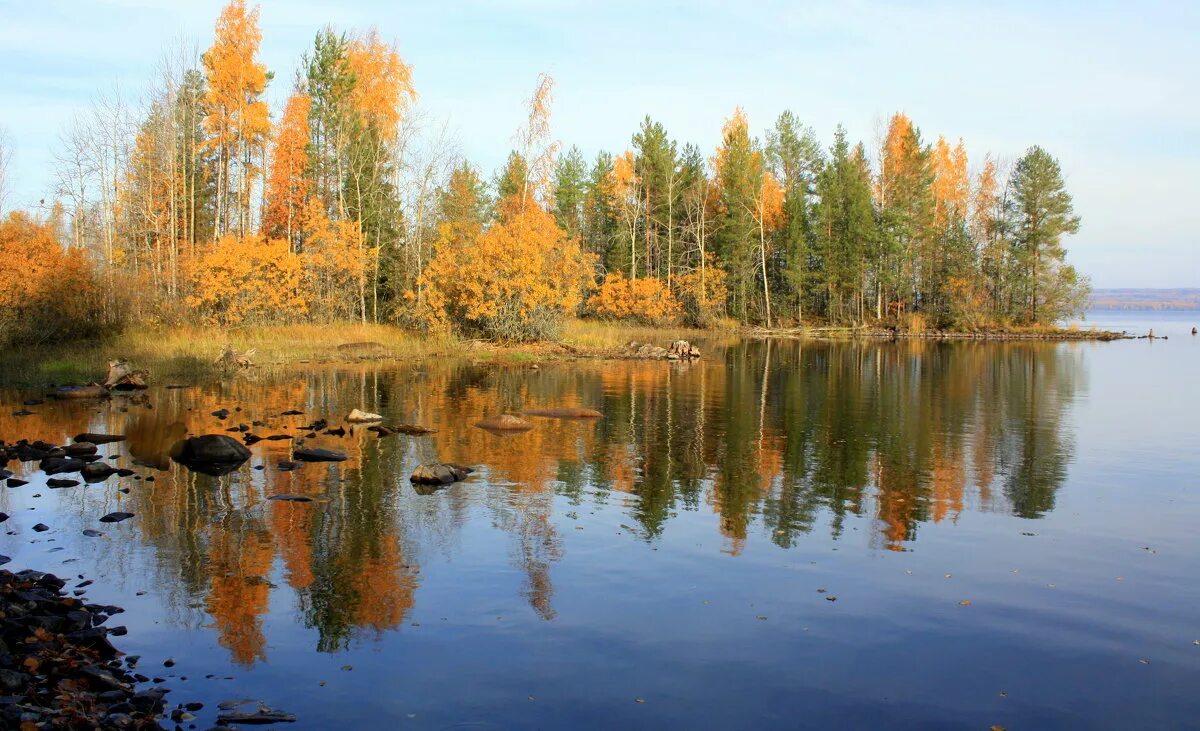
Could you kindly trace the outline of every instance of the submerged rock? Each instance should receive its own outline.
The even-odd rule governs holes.
[[[293,458],[297,460],[311,462],[339,462],[344,461],[348,458],[346,454],[341,453],[331,450],[316,448],[301,448],[293,450]]]
[[[525,420],[513,415],[507,414],[501,414],[482,419],[475,424],[476,427],[491,431],[507,432],[526,431],[533,428],[532,424]]]
[[[102,516],[99,520],[100,522],[111,523],[120,522],[130,518],[135,517],[134,513],[115,511]]]
[[[84,386],[64,386],[58,388],[50,394],[53,398],[60,399],[89,399],[106,398],[110,395],[107,389],[100,385],[96,384],[91,384]]]
[[[250,451],[242,444],[229,436],[221,434],[210,434],[188,438],[176,444],[172,451],[172,458],[195,472],[217,476],[229,473],[235,470],[250,457]]]
[[[41,460],[40,467],[47,475],[51,475],[65,473],[79,472],[87,463],[80,459],[62,456],[49,456]]]
[[[561,407],[559,408],[550,408],[528,409],[523,412],[526,415],[554,418],[573,419],[596,418],[600,418],[604,415],[599,411],[590,408],[572,407]]]

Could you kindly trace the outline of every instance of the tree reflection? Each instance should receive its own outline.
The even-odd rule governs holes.
[[[360,365],[277,373],[187,390],[152,390],[149,402],[118,399],[109,404],[48,404],[27,418],[0,415],[3,434],[59,442],[84,429],[127,433],[131,439],[109,451],[155,469],[156,480],[124,495],[105,485],[109,499],[131,504],[180,617],[199,606],[236,662],[248,665],[265,659],[271,592],[286,592],[323,652],[403,626],[417,602],[422,555],[454,552],[455,535],[471,524],[472,509],[481,506],[510,541],[509,559],[525,578],[516,591],[544,621],[555,619],[553,570],[568,552],[560,514],[587,504],[617,506],[642,540],[658,541],[681,511],[713,511],[727,551],[737,555],[757,533],[787,549],[823,523],[836,539],[852,515],[873,522],[872,545],[887,550],[910,550],[923,524],[958,520],[967,510],[998,511],[1035,519],[1052,510],[1074,450],[1065,419],[1081,382],[1078,352],[1070,346],[1035,343],[824,342],[785,340],[737,342],[701,362],[585,361],[537,368],[437,361],[406,368]],[[221,478],[194,474],[162,457],[182,435],[225,432],[240,423],[262,437],[281,433],[348,454],[346,462],[285,471],[276,466],[291,456],[291,440],[259,441],[249,464]],[[418,423],[438,430],[427,437],[382,437],[355,427],[340,439],[304,428],[320,416],[335,424],[354,406],[384,413],[392,423]],[[597,407],[603,420],[536,419],[531,431],[504,437],[473,427],[478,417],[533,407]],[[417,495],[406,480],[415,464],[435,459],[479,465],[478,478],[433,495]],[[280,493],[307,495],[313,502],[269,501]],[[234,411],[225,421],[209,414],[221,407]]]

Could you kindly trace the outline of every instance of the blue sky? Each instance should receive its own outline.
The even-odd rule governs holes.
[[[877,124],[898,109],[910,115],[928,138],[963,136],[974,162],[986,151],[1010,160],[1035,143],[1059,156],[1084,224],[1080,234],[1068,240],[1069,260],[1092,277],[1095,286],[1200,286],[1200,175],[1200,94],[1200,3],[1003,2],[655,2],[540,0],[441,2],[263,0],[263,59],[277,75],[269,95],[277,106],[287,93],[298,57],[326,22],[342,29],[377,27],[413,66],[422,109],[434,119],[447,119],[465,155],[489,172],[505,157],[538,71],[550,72],[557,81],[554,136],[592,156],[600,149],[623,150],[644,114],[662,122],[673,137],[713,149],[723,119],[740,104],[760,132],[789,107],[828,141],[837,122],[870,145]],[[96,92],[117,86],[134,97],[145,87],[162,52],[182,35],[208,46],[221,0],[106,0],[88,3],[0,0],[0,120],[15,146],[13,204],[34,202],[50,190],[52,156],[59,132]]]

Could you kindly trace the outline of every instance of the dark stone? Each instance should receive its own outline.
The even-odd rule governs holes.
[[[194,471],[215,476],[226,474],[235,470],[250,457],[250,452],[246,447],[231,437],[221,434],[211,434],[188,438],[175,445],[171,453],[174,460]]]
[[[218,410],[211,412],[211,415],[219,419],[224,419],[228,417],[230,413],[228,409],[223,408]]]
[[[444,463],[428,463],[417,466],[410,478],[411,483],[422,485],[447,485],[464,479],[473,472],[472,468],[454,464]]]
[[[100,463],[91,463],[85,465],[81,470],[82,477],[89,482],[99,482],[104,480],[118,472],[118,469],[106,464]]]
[[[49,527],[42,523],[36,523],[32,529],[36,532],[44,532],[49,530]]]
[[[90,537],[99,537],[105,535],[101,532],[93,529],[84,529],[82,532],[83,535]]]
[[[28,482],[24,480],[17,478],[10,478],[5,482],[9,488],[14,488],[23,486],[28,484]]]
[[[122,435],[95,433],[82,433],[75,436],[73,440],[78,443],[83,442],[87,442],[98,445],[123,441],[127,438]]]
[[[75,487],[81,484],[78,480],[66,479],[52,478],[46,481],[47,486],[53,489],[57,489]]]
[[[99,518],[99,522],[112,523],[120,522],[130,518],[134,517],[134,513],[116,511],[107,514]]]
[[[330,450],[317,448],[301,448],[293,451],[293,458],[297,460],[312,462],[340,462],[348,459],[347,455]]]
[[[47,475],[66,473],[79,472],[86,463],[82,460],[76,458],[53,456],[48,456],[41,460],[40,467]]]
[[[277,464],[277,469],[284,472],[296,470],[301,466],[301,463],[293,461],[282,461]]]
[[[291,494],[278,494],[269,497],[268,500],[292,502],[311,502],[312,500],[311,496]]]
[[[74,456],[95,455],[98,449],[95,443],[84,441],[78,441],[65,447],[67,456]]]

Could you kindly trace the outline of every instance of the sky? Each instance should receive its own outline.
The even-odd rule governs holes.
[[[556,78],[553,133],[565,146],[576,145],[591,159],[599,150],[623,151],[644,115],[662,123],[673,138],[713,150],[724,119],[740,105],[760,135],[784,109],[791,109],[828,144],[838,123],[870,148],[879,128],[895,110],[909,114],[927,140],[964,138],[974,164],[987,152],[1010,162],[1035,143],[1059,158],[1083,225],[1079,234],[1066,240],[1068,259],[1099,287],[1200,287],[1200,93],[1200,2],[891,2],[860,0],[838,2],[498,0],[378,1],[261,0],[262,60],[276,73],[268,96],[277,111],[289,91],[299,57],[326,23],[342,30],[377,28],[413,67],[419,108],[432,125],[447,125],[464,156],[488,172],[506,157],[539,71]],[[95,0],[91,2],[0,0],[0,122],[13,148],[10,206],[33,204],[51,192],[54,154],[61,130],[99,94],[117,89],[136,100],[146,89],[164,52],[184,39],[205,48],[222,0]]]

